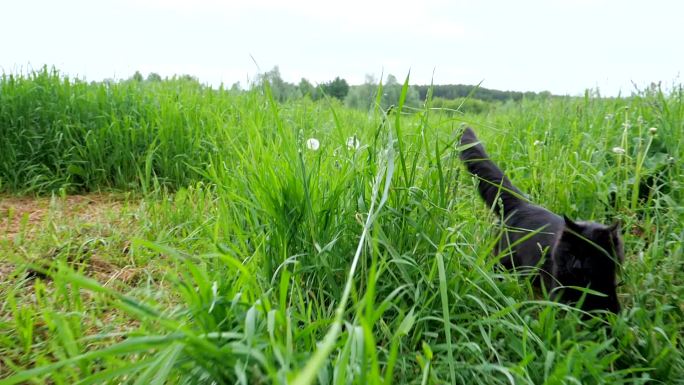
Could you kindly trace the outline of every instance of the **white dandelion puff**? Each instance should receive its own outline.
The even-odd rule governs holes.
[[[543,144],[543,141],[537,140],[535,140],[533,144],[535,145],[533,146],[539,146]]]
[[[308,140],[307,138],[306,145],[307,149],[314,151],[316,151],[318,150],[320,146],[320,142],[315,138],[309,138]]]
[[[612,152],[619,155],[622,155],[626,153],[625,149],[617,146],[612,148]]]
[[[353,150],[355,150],[359,148],[360,146],[360,142],[358,138],[357,138],[355,134],[354,136],[348,137],[346,141],[346,145],[348,149]]]
[[[651,135],[655,135],[656,134],[658,129],[656,128],[658,127],[651,127],[650,129],[649,127],[649,132]]]

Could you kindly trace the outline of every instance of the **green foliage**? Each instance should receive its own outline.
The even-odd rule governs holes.
[[[261,74],[257,78],[257,79],[253,86],[257,89],[263,89],[265,83],[267,83],[273,97],[276,101],[281,102],[298,98],[302,96],[299,89],[293,84],[287,82],[282,79],[278,66],[275,66],[272,70]]]
[[[498,101],[503,102],[508,100],[519,101],[525,98],[531,99],[536,98],[548,98],[552,96],[547,90],[539,93],[529,92],[507,91],[494,90],[472,85],[459,85],[423,85],[415,86],[419,94],[420,100],[424,100],[430,89],[434,98],[455,99],[468,97],[485,101]]]
[[[307,79],[303,78],[302,78],[297,86],[298,89],[302,96],[307,96],[313,100],[315,100],[319,99],[318,90],[318,89],[311,84]]]
[[[109,188],[126,189],[149,188],[152,177],[162,185],[171,187],[190,183],[199,177],[197,170],[187,166],[207,163],[220,149],[215,145],[224,140],[203,129],[209,122],[228,124],[237,117],[228,94],[216,99],[217,91],[202,87],[193,77],[184,76],[159,83],[132,81],[113,83],[90,84],[60,76],[57,72],[45,68],[26,77],[3,75],[0,87],[0,178],[3,190],[43,193],[63,189],[69,192],[90,191]],[[204,104],[208,100],[216,100],[216,103]]]
[[[137,70],[131,78],[132,81],[138,82],[142,82],[144,79],[142,74],[138,71]]]
[[[161,76],[159,74],[152,72],[153,73],[149,73],[146,79],[149,82],[161,82],[162,80]]]
[[[352,86],[345,100],[345,104],[351,108],[366,110],[373,109],[376,103],[377,93],[380,88],[375,79],[371,76],[367,76],[364,84],[357,86]],[[385,83],[381,85],[382,94],[380,100],[379,107],[384,110],[388,110],[390,106],[395,106],[399,104],[399,100],[402,93],[402,86],[394,75],[389,74],[386,79]],[[413,85],[407,89],[405,104],[407,108],[418,108],[421,104],[417,90]]]
[[[367,75],[363,84],[351,87],[345,99],[345,103],[348,107],[367,111],[373,107],[375,102],[378,88],[378,85],[375,79],[371,76]]]
[[[447,99],[438,97],[432,99],[430,106],[435,109],[439,109],[448,114],[460,113],[463,114],[467,113],[472,114],[480,114],[487,113],[495,109],[497,104],[494,102],[484,102],[486,101],[470,98]]]
[[[323,92],[328,95],[336,98],[340,100],[344,100],[348,93],[350,88],[346,81],[346,80],[336,77],[334,80],[327,83],[322,84],[320,87]]]
[[[46,70],[23,77],[6,75],[0,84],[0,178],[4,191],[138,189],[145,194],[112,214],[120,223],[109,225],[51,220],[30,238],[19,235],[0,241],[0,252],[17,267],[12,274],[0,275],[0,297],[7,299],[0,309],[0,383],[180,383],[414,384],[425,383],[512,384],[612,383],[619,384],[676,383],[684,377],[683,250],[684,218],[681,158],[684,153],[684,94],[681,89],[667,95],[656,89],[627,99],[537,98],[499,104],[487,114],[464,110],[457,116],[429,105],[412,110],[412,88],[389,77],[381,88],[367,81],[369,102],[360,110],[345,108],[333,98],[322,102],[304,98],[280,102],[270,81],[248,92],[212,91],[188,79],[89,85]],[[574,308],[546,300],[534,291],[529,278],[498,270],[491,252],[498,232],[458,159],[457,141],[461,123],[471,124],[513,181],[536,202],[574,217],[623,223],[627,254],[619,291],[624,310],[621,314],[586,317]],[[121,269],[103,279],[92,272],[101,258]],[[377,101],[396,105],[394,114],[367,113]],[[27,265],[44,270],[44,279],[26,275]],[[119,280],[126,268],[138,272],[137,280]],[[306,147],[309,137],[321,142],[317,151]],[[644,197],[638,193],[651,174],[657,183],[647,183]]]

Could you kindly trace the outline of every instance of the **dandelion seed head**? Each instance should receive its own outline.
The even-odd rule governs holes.
[[[655,127],[651,127],[650,129],[649,127],[649,132],[651,135],[655,135],[657,132],[657,128]]]
[[[346,145],[348,149],[353,150],[355,150],[359,148],[360,146],[360,142],[356,136],[355,134],[354,136],[348,137],[346,141]]]
[[[626,153],[625,149],[617,146],[612,148],[612,152],[619,155],[622,155]]]
[[[306,145],[307,149],[314,151],[316,151],[318,150],[320,146],[320,142],[315,138],[309,138],[308,140],[307,138]]]

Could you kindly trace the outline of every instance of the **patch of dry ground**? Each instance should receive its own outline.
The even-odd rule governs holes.
[[[54,277],[43,273],[49,271],[53,258],[65,260],[76,270],[106,286],[126,291],[138,282],[144,270],[133,262],[129,240],[137,229],[137,215],[140,205],[138,200],[119,194],[91,194],[60,197],[20,197],[0,195],[0,299],[11,293],[17,304],[15,309],[6,303],[0,307],[0,333],[6,341],[17,341],[16,332],[19,322],[15,319],[18,309],[25,314],[31,314],[31,351],[33,355],[28,355],[25,346],[18,344],[9,344],[0,348],[0,379],[15,373],[16,368],[28,368],[36,364],[32,357],[46,354],[50,356],[48,345],[53,344],[53,335],[41,308],[46,305],[50,312],[64,312],[63,303],[53,300],[58,297]],[[92,292],[84,290],[79,292],[84,306],[87,310],[80,319],[83,335],[94,335],[104,333],[120,334],[111,341],[122,341],[124,333],[135,330],[141,325],[138,320],[118,308],[110,306]],[[48,299],[46,304],[37,300],[37,287],[43,287],[41,296]],[[45,270],[33,268],[43,265]]]
[[[89,194],[87,195],[77,195],[62,197],[28,197],[0,196],[0,239],[10,239],[24,231],[28,238],[42,225],[47,215],[56,214],[65,220],[77,220],[87,222],[98,221],[104,211],[115,209],[121,206],[121,197],[110,194]]]
[[[0,195],[0,244],[11,245],[19,238],[24,242],[36,239],[48,224],[57,223],[63,226],[81,227],[91,225],[106,225],[120,218],[110,214],[123,211],[126,197],[121,195],[96,193],[98,194],[76,195],[61,197],[20,197],[5,195]],[[125,281],[131,280],[134,273],[131,268],[121,268],[93,254],[89,259],[88,271],[100,282],[105,283],[114,279]],[[5,280],[14,269],[14,265],[10,261],[0,257],[0,282]]]

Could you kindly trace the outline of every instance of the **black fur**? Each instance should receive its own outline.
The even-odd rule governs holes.
[[[504,254],[501,264],[508,269],[540,268],[541,281],[554,298],[569,303],[578,302],[585,293],[570,287],[588,288],[603,295],[586,294],[581,306],[585,310],[603,309],[617,313],[621,309],[616,293],[616,272],[618,264],[623,259],[623,245],[618,224],[608,226],[591,222],[576,222],[551,212],[544,208],[530,203],[490,159],[471,128],[466,128],[461,139],[462,150],[461,158],[469,172],[478,178],[478,191],[488,206],[504,220],[505,231],[499,243],[497,253]]]

